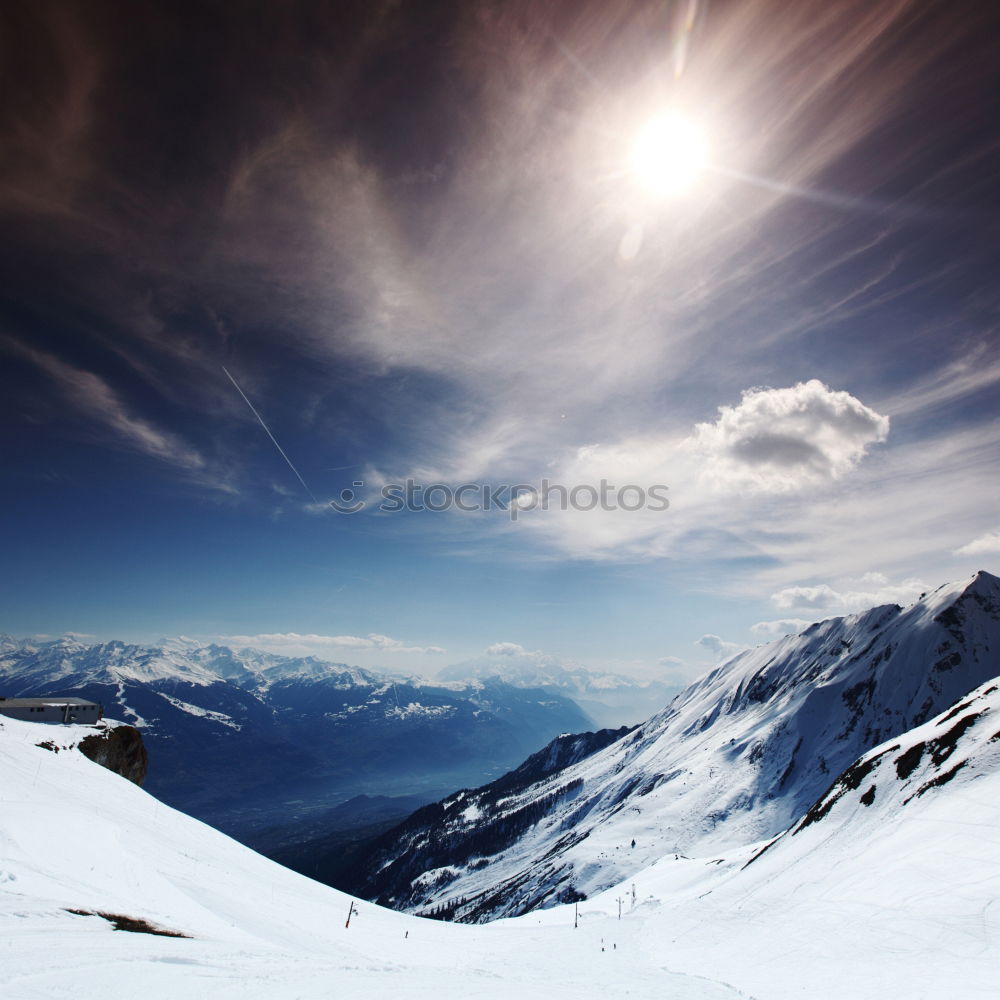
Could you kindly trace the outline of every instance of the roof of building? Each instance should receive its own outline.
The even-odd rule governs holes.
[[[97,707],[98,703],[93,701],[76,697],[48,697],[26,698],[5,698],[0,695],[0,708],[4,707],[19,708],[28,707],[51,706],[57,707],[70,705],[75,706],[92,706]]]

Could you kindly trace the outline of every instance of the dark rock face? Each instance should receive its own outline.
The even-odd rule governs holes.
[[[140,786],[144,783],[147,774],[148,756],[139,731],[132,726],[119,726],[85,737],[79,744],[79,750],[90,759]]]

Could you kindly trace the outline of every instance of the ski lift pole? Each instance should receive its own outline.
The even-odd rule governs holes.
[[[348,916],[345,924],[345,928],[349,928],[350,922],[352,916],[358,913],[358,911],[353,900],[351,900]]]

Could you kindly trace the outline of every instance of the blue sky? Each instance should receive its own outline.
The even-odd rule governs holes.
[[[689,678],[727,652],[822,616],[915,598],[924,589],[999,563],[997,286],[996,26],[973,4],[785,5],[459,4],[343,7],[291,2],[251,17],[241,4],[146,6],[123,15],[104,3],[11,7],[12,81],[4,96],[0,211],[5,219],[0,334],[4,363],[4,598],[1,628],[16,634],[76,632],[144,641],[181,633],[426,674],[507,641],[567,663],[646,676]],[[480,512],[379,512],[378,490],[409,478],[420,484],[667,485],[669,510]],[[650,190],[634,160],[635,136],[665,113],[684,117],[705,141],[704,162],[675,193]],[[349,486],[368,507],[340,515],[327,504]]]

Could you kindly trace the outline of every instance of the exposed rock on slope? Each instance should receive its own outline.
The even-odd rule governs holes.
[[[140,786],[145,782],[148,766],[148,756],[140,733],[136,728],[129,726],[117,726],[82,738],[78,746],[79,750],[90,759],[104,767],[115,772]]]
[[[812,849],[835,832],[840,837],[863,837],[877,825],[898,820],[901,810],[957,779],[968,784],[981,776],[995,773],[1000,767],[1000,680],[988,681],[934,719],[869,751],[846,768],[798,822],[755,852],[745,868],[769,852],[770,861],[786,852],[799,854]]]
[[[65,750],[78,750],[90,760],[142,787],[147,774],[148,756],[140,732],[133,727],[104,719],[95,726],[71,725],[49,725],[28,723],[29,731],[40,737],[45,736],[34,745],[57,754]]]

